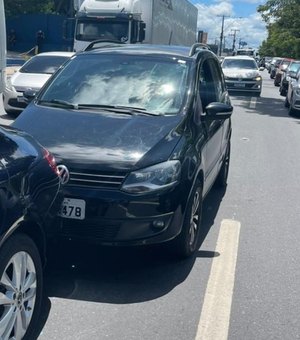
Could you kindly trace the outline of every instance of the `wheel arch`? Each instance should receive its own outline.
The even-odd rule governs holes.
[[[26,220],[23,216],[16,220],[11,226],[2,237],[0,241],[0,249],[5,242],[13,235],[17,233],[23,233],[30,237],[34,242],[39,251],[41,258],[43,266],[45,265],[46,261],[46,237],[45,233],[40,225],[36,222],[32,220]]]

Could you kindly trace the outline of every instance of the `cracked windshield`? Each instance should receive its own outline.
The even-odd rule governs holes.
[[[111,106],[119,106],[138,109],[157,114],[177,114],[181,108],[187,84],[187,77],[189,68],[186,61],[177,59],[168,61],[152,58],[151,60],[143,57],[133,58],[129,56],[115,57],[103,57],[99,58],[99,55],[92,55],[87,58],[81,58],[79,55],[74,62],[64,68],[59,77],[57,77],[40,98],[40,102],[63,101],[74,105]]]

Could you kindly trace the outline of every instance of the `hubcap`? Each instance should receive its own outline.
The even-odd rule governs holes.
[[[9,261],[2,275],[0,282],[0,340],[20,340],[25,334],[31,320],[34,308],[36,297],[36,288],[37,286],[35,266],[31,257],[28,253],[22,251],[13,255]]]
[[[192,208],[190,223],[190,228],[189,232],[190,236],[190,243],[189,241],[190,246],[193,246],[196,239],[197,231],[198,231],[199,219],[199,209],[200,199],[200,195],[198,191],[197,190],[194,196]]]

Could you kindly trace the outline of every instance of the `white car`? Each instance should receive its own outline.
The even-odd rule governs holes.
[[[230,57],[225,57],[221,64],[222,68],[225,78],[226,85],[229,92],[249,92],[256,96],[260,96],[262,88],[262,78],[257,64],[255,59],[249,56],[232,56]]]
[[[30,58],[23,66],[10,76],[7,76],[5,90],[3,94],[3,102],[5,111],[9,114],[20,114],[27,105],[23,94],[25,91],[30,89],[34,91],[38,92],[45,83],[56,70],[75,53],[73,52],[67,52],[60,51],[56,52],[47,52],[41,53]]]

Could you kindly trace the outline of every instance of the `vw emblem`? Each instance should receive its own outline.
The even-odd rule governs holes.
[[[69,171],[65,165],[59,165],[57,166],[60,179],[62,184],[66,184],[69,180],[70,179],[70,175]]]

